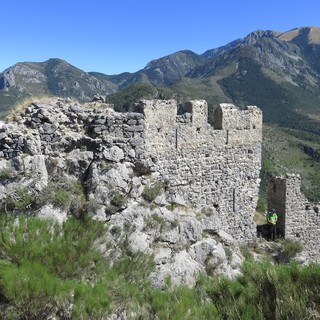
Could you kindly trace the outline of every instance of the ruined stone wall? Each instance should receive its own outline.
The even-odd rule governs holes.
[[[15,123],[3,125],[0,129],[0,158],[4,159],[3,166],[15,166],[23,170],[26,159],[38,159],[39,166],[32,171],[53,172],[52,163],[59,163],[57,174],[75,174],[81,177],[94,168],[93,161],[103,161],[128,164],[136,169],[136,174],[148,174],[168,183],[167,198],[168,203],[177,203],[209,211],[217,230],[222,229],[228,232],[238,239],[248,239],[254,236],[256,231],[252,216],[257,202],[259,186],[259,174],[261,166],[262,114],[258,108],[250,107],[242,111],[229,104],[222,104],[216,108],[214,117],[215,121],[214,126],[208,125],[208,106],[204,100],[187,102],[184,108],[186,112],[181,115],[177,114],[177,102],[173,100],[141,101],[136,113],[117,113],[107,105],[91,108],[60,102],[49,104],[33,104],[23,111]]]
[[[100,109],[89,108],[85,108],[75,105],[67,105],[62,102],[53,103],[51,104],[35,104],[30,106],[23,111],[15,122],[0,125],[0,158],[8,159],[12,159],[23,154],[57,156],[65,152],[69,153],[73,150],[78,149],[91,152],[98,157],[103,157],[103,151],[107,150],[113,146],[118,146],[128,158],[134,159],[137,154],[143,153],[139,149],[144,143],[144,116],[140,113],[117,113],[107,106],[100,106]]]
[[[214,128],[208,124],[208,109],[206,101],[190,101],[187,106],[187,115],[177,116],[177,105],[175,100],[169,101],[144,101],[140,103],[145,115],[145,151],[154,159],[156,171],[160,172],[161,179],[169,180],[172,192],[190,204],[196,207],[211,207],[213,211],[213,217],[217,222],[218,226],[238,238],[248,239],[253,236],[256,232],[252,217],[257,201],[259,185],[259,174],[261,166],[261,141],[262,113],[257,107],[249,107],[242,112],[231,104],[221,104],[216,111]]]
[[[286,176],[276,177],[272,179],[269,185],[269,190],[268,194],[269,198],[269,208],[274,207],[278,212],[280,223],[279,227],[284,237],[294,239],[303,243],[308,257],[315,261],[320,254],[319,240],[320,238],[320,205],[310,203],[300,191],[301,179],[299,175],[291,174],[287,174]]]

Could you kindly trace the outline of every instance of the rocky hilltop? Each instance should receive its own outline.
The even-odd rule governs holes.
[[[259,174],[261,163],[261,136],[262,114],[258,108],[252,106],[243,111],[230,104],[221,104],[215,111],[215,127],[207,124],[208,110],[205,100],[187,102],[184,111],[178,115],[176,100],[143,100],[137,106],[137,112],[123,114],[115,112],[111,106],[100,101],[83,105],[59,99],[33,103],[14,116],[14,121],[0,124],[0,145],[1,209],[8,214],[23,212],[62,221],[72,214],[78,216],[88,212],[96,218],[108,221],[110,237],[115,244],[120,237],[125,237],[131,252],[141,251],[154,254],[158,269],[152,275],[153,284],[162,288],[166,277],[170,275],[174,283],[193,283],[197,274],[208,269],[231,276],[237,275],[243,259],[238,245],[256,237],[256,226],[253,220],[253,213],[257,203],[259,186]]]
[[[207,124],[208,106],[204,100],[190,101],[184,105],[184,111],[178,113],[177,102],[173,100],[142,100],[136,107],[136,112],[119,113],[97,96],[94,102],[83,105],[68,100],[58,99],[34,102],[22,111],[13,115],[13,121],[2,122],[0,126],[0,168],[1,210],[10,215],[22,212],[63,222],[70,215],[80,216],[88,213],[97,219],[107,221],[109,228],[109,238],[116,246],[120,239],[125,239],[130,252],[142,251],[154,255],[157,267],[151,278],[155,286],[164,287],[167,275],[177,284],[184,283],[193,284],[199,272],[222,273],[231,277],[239,274],[243,258],[239,246],[256,240],[258,228],[252,217],[257,204],[260,179],[259,174],[261,166],[262,112],[252,105],[241,111],[232,104],[220,104],[214,111],[214,125]],[[283,236],[297,239],[305,244],[306,251],[303,259],[317,260],[319,253],[317,247],[319,206],[310,205],[300,192],[298,176],[275,179],[270,188],[269,206],[275,207],[281,212],[279,230]],[[304,216],[304,226],[296,219]]]

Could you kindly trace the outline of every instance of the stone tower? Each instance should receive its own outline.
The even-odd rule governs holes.
[[[290,238],[299,241],[305,245],[305,250],[312,259],[316,256],[320,256],[320,249],[319,245],[320,237],[320,218],[319,205],[310,203],[300,191],[301,179],[299,175],[293,174],[286,174],[285,176],[275,177],[270,181],[268,189],[268,208],[276,208],[279,218],[278,229],[281,235],[285,238]]]

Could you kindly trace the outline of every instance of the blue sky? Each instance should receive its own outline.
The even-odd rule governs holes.
[[[46,0],[5,0],[0,5],[1,35],[0,71],[17,63],[25,61],[41,62],[51,58],[61,58],[85,71],[97,71],[109,74],[118,74],[125,71],[134,72],[144,67],[150,61],[178,51],[188,49],[199,54],[245,36],[256,29],[285,31],[304,26],[320,26],[320,0],[168,0]]]

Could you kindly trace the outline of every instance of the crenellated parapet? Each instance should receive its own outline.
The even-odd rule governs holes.
[[[214,125],[215,129],[224,130],[239,130],[262,129],[262,111],[255,106],[247,106],[244,110],[240,110],[232,104],[228,103],[222,103],[215,109],[214,116]]]
[[[246,145],[257,142],[261,142],[262,138],[262,114],[261,110],[254,106],[249,106],[244,110],[240,110],[233,105],[224,103],[219,105],[214,112],[214,124],[212,127],[208,122],[208,106],[205,100],[195,100],[187,102],[184,106],[185,113],[181,115],[177,115],[178,106],[175,100],[164,101],[162,100],[145,100],[140,102],[140,109],[144,113],[145,119],[145,142],[147,150],[161,153],[170,150],[177,150],[183,148],[197,148],[200,146],[206,146],[209,148],[224,148],[231,145]]]

